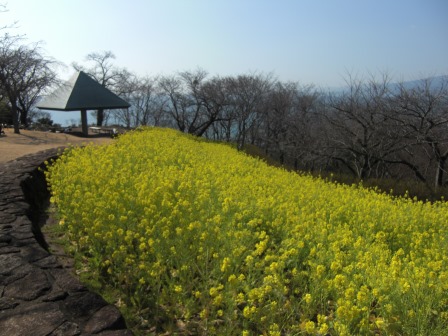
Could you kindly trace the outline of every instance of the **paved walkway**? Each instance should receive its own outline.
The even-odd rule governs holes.
[[[127,328],[122,316],[116,307],[108,304],[98,295],[89,291],[43,247],[45,243],[40,233],[39,217],[48,198],[43,174],[36,169],[47,159],[57,155],[57,149],[52,149],[29,155],[0,165],[0,335],[23,336],[89,335],[116,336],[133,335]]]

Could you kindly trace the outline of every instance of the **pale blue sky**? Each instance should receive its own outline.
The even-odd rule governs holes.
[[[321,86],[338,86],[343,84],[343,78],[347,71],[360,74],[386,71],[399,80],[415,79],[423,75],[448,74],[448,0],[442,0],[229,0],[119,0],[5,0],[9,11],[0,15],[1,21],[7,23],[18,20],[17,32],[25,34],[30,42],[43,41],[47,54],[69,65],[72,61],[81,62],[89,52],[109,50],[116,54],[116,64],[143,75],[167,74],[201,67],[212,74],[233,75],[253,71],[272,72],[281,80],[289,80]],[[73,70],[67,69],[67,78]]]
[[[111,50],[116,56],[115,64],[141,75],[173,74],[177,71],[193,70],[199,67],[214,75],[234,75],[252,72],[272,73],[279,79],[285,81],[298,81],[303,84],[314,84],[320,87],[338,87],[344,84],[344,77],[349,72],[360,76],[388,72],[395,80],[412,80],[427,76],[448,74],[448,0],[209,0],[38,0],[5,0],[9,12],[0,14],[0,19],[3,24],[18,20],[18,28],[12,31],[25,35],[30,42],[42,41],[47,54],[69,66],[73,61],[82,62],[87,54],[96,51]],[[67,79],[74,71],[68,67],[61,75]]]

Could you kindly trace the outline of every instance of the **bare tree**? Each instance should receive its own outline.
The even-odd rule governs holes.
[[[165,102],[159,90],[157,82],[157,78],[143,77],[139,77],[135,75],[128,75],[126,81],[121,81],[117,89],[121,94],[131,105],[131,107],[127,109],[114,110],[114,116],[116,120],[124,124],[128,127],[134,127],[142,125],[152,125],[159,126],[163,124],[163,110]]]
[[[31,45],[24,45],[19,43],[22,41],[20,37],[12,37],[6,34],[0,40],[0,87],[3,95],[7,97],[11,110],[15,133],[20,133],[20,120],[25,126],[28,122],[27,117],[30,107],[35,103],[37,99],[46,89],[57,81],[57,77],[54,68],[58,63],[53,60],[44,56],[41,51],[39,43]]]
[[[210,116],[209,118],[214,121],[206,131],[207,137],[220,141],[225,141],[229,142],[233,140],[236,116],[235,111],[235,106],[233,105],[232,90],[233,81],[232,77],[220,77],[216,76],[204,84],[202,88],[202,95],[205,107]]]
[[[207,73],[203,69],[198,69],[192,72],[188,71],[181,72],[174,76],[165,76],[160,78],[159,82],[159,86],[161,90],[167,98],[166,111],[172,118],[175,122],[178,129],[184,132],[201,136],[207,131],[213,123],[220,120],[220,114],[224,106],[224,86],[218,78],[206,81]]]
[[[292,133],[291,122],[295,113],[298,83],[288,83],[276,82],[273,86],[267,97],[266,102],[263,106],[262,115],[263,119],[261,136],[263,146],[268,154],[269,151],[279,154],[280,163],[283,164],[287,149],[292,140]]]
[[[324,97],[321,91],[317,89],[312,85],[298,86],[295,96],[295,103],[293,112],[288,121],[290,132],[288,140],[287,153],[294,161],[294,165],[295,169],[320,170],[324,167],[326,162],[325,157],[321,156],[325,138],[322,134],[328,134],[325,128],[325,124],[322,119],[321,111],[325,110],[324,101]]]
[[[187,132],[191,134],[202,135],[205,131],[204,127],[208,122],[205,117],[205,108],[203,104],[204,102],[200,94],[201,88],[208,74],[204,69],[198,69],[194,72],[188,71],[180,72],[179,76],[183,84],[184,89],[183,106],[185,108],[188,121]]]
[[[261,120],[260,115],[263,104],[272,85],[273,81],[270,75],[253,74],[255,75],[240,75],[236,77],[228,78],[230,95],[229,94],[230,104],[233,110],[236,137],[239,150],[244,147],[249,137],[252,143],[256,138],[260,138],[257,134]]]
[[[395,162],[404,165],[412,170],[420,180],[425,181],[432,180],[434,188],[438,188],[444,184],[448,157],[448,134],[447,130],[448,122],[448,79],[445,76],[438,81],[434,81],[434,77],[422,80],[416,85],[408,88],[404,83],[399,84],[398,91],[396,98],[395,120],[400,127],[402,133],[402,137],[407,143],[406,151],[403,151]],[[433,171],[431,179],[431,174],[425,173],[429,171]]]
[[[7,103],[7,98],[3,99],[0,92],[0,124],[12,124],[12,118],[11,114],[10,109]]]
[[[386,73],[379,82],[373,78],[366,83],[350,76],[348,80],[348,89],[342,93],[330,95],[328,103],[330,108],[325,117],[331,128],[331,132],[328,135],[328,142],[327,155],[331,156],[333,160],[343,164],[346,168],[356,176],[363,179],[367,177],[381,177],[387,169],[386,159],[403,148],[403,144],[391,127],[392,114],[390,104],[391,100],[390,79]]]
[[[224,112],[229,105],[228,92],[229,92],[226,80],[217,76],[204,83],[198,90],[197,95],[203,107],[203,113],[200,124],[196,127],[195,134],[198,136],[202,136],[213,125],[219,122],[227,120],[228,116],[226,116]]]
[[[164,101],[161,97],[157,84],[157,78],[144,77],[136,80],[136,88],[130,98],[135,110],[135,124],[144,126],[151,125],[157,126],[160,125],[163,114]]]
[[[17,21],[10,24],[6,24],[2,26],[0,26],[0,31],[3,30],[13,28],[16,26]],[[8,11],[7,9],[7,5],[3,3],[0,3],[0,13],[3,13]]]
[[[184,132],[188,129],[188,125],[190,122],[188,107],[188,104],[181,79],[177,76],[164,76],[159,79],[159,87],[166,97],[165,112],[171,116],[175,123],[177,127],[180,131]]]

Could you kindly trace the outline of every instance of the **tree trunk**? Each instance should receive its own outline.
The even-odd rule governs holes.
[[[87,111],[86,109],[82,109],[81,112],[81,120],[82,130],[83,136],[88,136],[88,126]]]
[[[27,123],[28,125],[26,118],[27,120],[27,116],[26,113],[21,112],[19,118],[21,126],[22,125],[27,126]]]
[[[15,134],[20,134],[20,126],[18,113],[18,109],[15,103],[14,103],[12,104],[11,105],[11,112],[13,121],[14,131]]]
[[[238,150],[242,150],[244,148],[246,140],[246,124],[243,120],[242,129],[240,132],[238,142]]]
[[[448,159],[447,155],[443,157],[439,158],[437,166],[436,174],[435,179],[435,189],[439,188],[439,187],[443,186],[444,176],[445,169],[444,169],[446,162],[447,158]]]
[[[98,109],[97,112],[97,126],[100,127],[103,125],[104,117],[104,109]]]

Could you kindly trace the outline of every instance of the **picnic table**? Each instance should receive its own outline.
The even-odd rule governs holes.
[[[93,132],[91,133],[95,133],[99,134],[104,133],[112,135],[117,134],[117,129],[115,128],[105,128],[92,126],[88,128]]]

